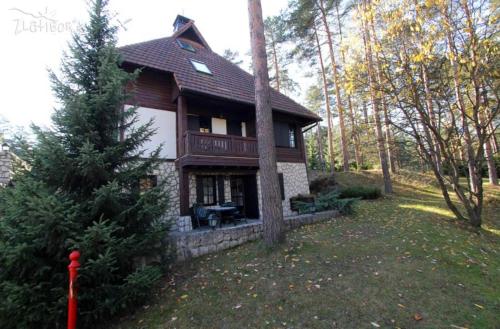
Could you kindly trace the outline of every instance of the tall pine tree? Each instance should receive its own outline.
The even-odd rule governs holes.
[[[122,106],[130,99],[126,87],[134,82],[138,72],[129,73],[120,68],[120,56],[116,49],[116,28],[111,24],[106,0],[93,0],[89,11],[90,19],[74,36],[68,52],[63,58],[60,77],[51,73],[53,89],[59,101],[59,107],[53,116],[53,128],[49,130],[35,129],[37,140],[27,159],[30,168],[15,177],[15,186],[0,191],[0,328],[64,328],[66,313],[68,253],[76,248],[82,253],[79,280],[79,327],[87,328],[143,300],[161,275],[161,241],[166,229],[161,220],[167,204],[163,183],[146,190],[140,189],[139,182],[158,167],[158,149],[151,154],[142,154],[141,145],[153,135],[151,123],[138,127],[134,107],[124,111]]]

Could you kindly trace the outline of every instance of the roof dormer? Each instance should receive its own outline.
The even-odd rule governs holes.
[[[177,16],[173,24],[174,28],[174,32],[173,37],[177,39],[181,38],[187,40],[191,41],[205,48],[211,50],[208,44],[203,37],[200,32],[196,27],[193,20],[181,15],[177,15]]]
[[[183,26],[192,21],[192,20],[186,17],[178,14],[173,24],[174,28],[174,33],[176,32],[183,27]]]

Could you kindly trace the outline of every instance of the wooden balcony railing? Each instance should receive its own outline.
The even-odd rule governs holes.
[[[193,131],[187,131],[184,135],[186,154],[197,155],[213,155],[233,157],[249,157],[258,158],[257,140],[256,138],[217,134],[197,132]]]

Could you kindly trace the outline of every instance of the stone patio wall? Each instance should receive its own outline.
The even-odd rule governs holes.
[[[251,223],[232,226],[214,230],[196,230],[185,232],[171,232],[170,236],[172,244],[175,250],[177,260],[180,261],[186,260],[206,254],[216,252],[237,246],[247,242],[261,238],[262,234],[262,221],[251,222]],[[318,213],[293,216],[284,219],[287,231],[305,225],[319,222],[334,218],[338,216],[338,211],[328,211]]]

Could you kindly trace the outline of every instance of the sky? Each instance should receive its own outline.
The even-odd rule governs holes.
[[[0,52],[0,63],[2,63],[0,86],[3,104],[0,108],[0,114],[13,125],[26,127],[33,123],[45,127],[50,126],[50,115],[57,104],[51,90],[48,78],[48,69],[58,70],[62,54],[71,38],[71,31],[87,19],[87,2],[82,0],[3,0],[0,3],[0,34],[3,46]],[[173,29],[172,24],[177,14],[181,14],[192,19],[214,51],[220,54],[228,48],[241,54],[247,53],[250,47],[247,0],[172,0],[156,1],[152,0],[130,1],[110,0],[110,10],[116,14],[117,23],[122,26],[118,33],[118,45],[124,45],[167,36],[171,34]],[[262,0],[262,4],[264,17],[278,14],[280,10],[286,7],[287,0]]]

